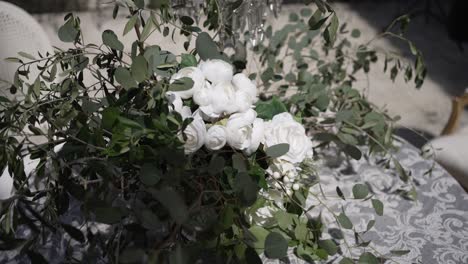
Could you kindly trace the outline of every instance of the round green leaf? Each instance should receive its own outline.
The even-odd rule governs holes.
[[[131,72],[134,79],[139,83],[145,81],[148,77],[148,64],[144,56],[140,55],[134,58],[131,67]]]
[[[369,190],[367,185],[363,184],[357,184],[355,185],[354,185],[352,190],[354,198],[357,199],[363,199],[367,197],[369,193]]]
[[[140,174],[140,179],[142,183],[148,186],[152,186],[156,185],[159,181],[161,177],[160,174],[158,167],[151,163],[146,163],[141,167]]]
[[[266,237],[265,244],[265,253],[268,258],[275,259],[280,259],[286,256],[287,254],[288,247],[288,243],[284,237],[280,234],[273,232]]]
[[[75,27],[74,24],[73,19],[69,19],[66,23],[59,28],[58,35],[60,40],[64,42],[74,42],[79,32]]]
[[[194,83],[192,79],[188,77],[183,77],[183,78],[175,80],[174,82],[170,84],[169,89],[171,91],[183,91],[191,89],[193,87]]]
[[[201,32],[198,36],[196,40],[196,49],[199,55],[202,60],[215,59],[219,59],[221,56],[218,47],[209,34],[205,32]]]
[[[361,33],[359,29],[353,29],[351,33],[351,36],[354,38],[359,38],[361,35]]]
[[[349,218],[343,213],[342,213],[337,217],[340,224],[343,228],[348,229],[352,229],[353,227],[353,225]]]
[[[372,199],[372,201],[371,201],[376,213],[378,214],[376,215],[382,216],[383,214],[384,206],[382,202],[380,200],[376,199]]]
[[[378,260],[372,253],[366,252],[361,255],[358,261],[359,264],[379,264],[380,262]]]
[[[102,35],[102,37],[103,43],[111,48],[116,50],[123,51],[124,47],[124,45],[118,39],[115,33],[111,30],[105,30]]]
[[[338,249],[337,245],[331,240],[320,240],[319,242],[319,246],[320,248],[325,250],[326,251],[328,255],[332,256],[336,254]]]
[[[265,152],[269,157],[273,158],[277,158],[282,156],[288,153],[290,147],[289,144],[282,143],[284,144],[280,144],[272,146],[266,149]]]
[[[138,83],[134,80],[130,73],[130,71],[123,67],[120,67],[116,69],[114,75],[117,82],[121,84],[123,88],[127,90],[131,88],[137,87]]]

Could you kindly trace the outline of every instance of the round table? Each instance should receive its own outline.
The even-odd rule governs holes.
[[[378,252],[380,256],[390,256],[390,263],[416,263],[431,264],[436,263],[445,264],[468,263],[468,195],[456,181],[443,169],[432,160],[422,158],[418,150],[407,143],[402,143],[394,157],[400,161],[401,165],[409,171],[412,176],[417,194],[417,200],[413,202],[394,192],[409,186],[402,182],[393,167],[385,168],[377,157],[363,158],[359,161],[352,161],[337,153],[336,149],[331,148],[316,155],[322,162],[316,166],[319,168],[317,173],[326,198],[327,210],[321,205],[310,211],[311,218],[321,213],[323,220],[330,229],[324,231],[324,239],[329,238],[337,226],[332,212],[339,213],[343,208],[354,224],[355,230],[359,232],[366,229],[368,222],[375,219],[375,226],[363,235],[364,241],[372,241],[367,248],[352,248],[340,247],[346,256],[357,259],[363,251]],[[76,247],[79,253],[80,244],[67,236],[69,235],[53,234],[38,250],[52,263],[61,263],[68,247]],[[370,200],[364,201],[351,199],[343,200],[335,193],[338,185],[346,197],[352,197],[352,188],[356,183],[367,184],[370,188],[372,194],[384,203],[384,216],[376,216]],[[23,263],[27,257],[18,255],[16,251],[0,253],[0,263]],[[64,222],[74,223],[83,221],[78,212],[80,206],[76,205],[62,218]],[[304,263],[291,253],[288,260],[271,260],[264,258],[264,263]],[[354,243],[354,231],[345,230],[342,235],[348,241]],[[410,250],[407,254],[401,256],[387,255],[392,250]],[[309,195],[308,206],[317,204],[317,197]],[[319,186],[315,185],[310,191],[320,196]],[[326,263],[338,263],[341,257],[337,257]],[[342,244],[343,238],[335,240]],[[432,174],[427,172],[432,168]],[[27,236],[27,229],[23,235]]]
[[[351,253],[342,245],[341,250],[347,255],[357,259],[363,251],[376,252],[391,259],[388,263],[457,264],[468,263],[468,195],[456,180],[431,159],[425,159],[420,155],[420,151],[406,142],[399,142],[399,147],[394,156],[413,178],[417,195],[416,201],[409,200],[395,193],[398,189],[409,187],[400,180],[397,172],[393,167],[385,168],[376,157],[357,161],[347,161],[344,157],[337,155],[335,150],[329,150],[319,154],[325,161],[318,173],[325,196],[331,196],[325,202],[331,210],[338,214],[343,208],[353,223],[356,231],[365,231],[369,220],[375,219],[375,226],[364,235],[364,241],[372,241],[366,249],[352,249]],[[345,197],[352,197],[352,187],[358,183],[364,183],[368,185],[376,197],[384,203],[384,216],[377,216],[370,201],[343,200],[338,197],[336,190],[337,185],[343,192]],[[323,221],[331,228],[337,227],[333,214],[321,207]],[[292,251],[287,262],[292,264],[305,262],[296,258]],[[354,244],[354,232],[345,230],[344,237]],[[390,250],[401,250],[409,252],[401,256],[390,254]],[[317,204],[316,197],[309,196],[307,203],[310,205]],[[280,263],[285,261],[271,260],[264,258],[264,263]],[[327,263],[339,263],[340,258],[337,258]],[[311,192],[321,193],[317,188],[312,188]]]

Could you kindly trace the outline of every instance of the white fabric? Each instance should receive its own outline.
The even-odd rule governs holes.
[[[49,40],[43,29],[34,18],[25,11],[14,5],[6,2],[0,1],[0,79],[12,83],[16,71],[19,64],[5,61],[5,58],[10,57],[18,57],[18,52],[22,51],[38,57],[37,51],[44,55],[45,51],[53,51]],[[6,96],[13,99],[13,97],[10,93],[5,91],[12,85],[1,81],[0,82],[0,95]],[[37,71],[36,67],[31,67],[31,72],[30,76],[37,76],[38,71]]]
[[[435,159],[456,178],[465,189],[468,189],[468,127],[465,127],[455,134],[451,135],[445,136],[440,137],[429,142],[427,146],[425,146],[426,150],[431,145],[435,153]]]

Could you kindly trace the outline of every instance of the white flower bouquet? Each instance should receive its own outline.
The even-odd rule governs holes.
[[[0,202],[0,250],[20,252],[7,261],[59,262],[128,263],[261,263],[261,258],[282,259],[292,252],[305,261],[331,261],[339,259],[343,263],[377,263],[377,258],[370,251],[356,257],[339,250],[341,240],[322,236],[326,224],[319,218],[308,218],[306,204],[310,186],[319,183],[313,168],[317,158],[314,150],[334,144],[351,157],[361,159],[360,145],[369,145],[372,152],[384,151],[391,145],[392,119],[377,110],[351,86],[353,77],[348,75],[341,55],[347,46],[344,41],[336,47],[336,56],[331,63],[315,60],[320,67],[318,74],[309,70],[305,58],[316,56],[302,56],[300,51],[311,43],[311,37],[324,34],[323,49],[329,54],[338,38],[338,20],[330,5],[318,0],[315,14],[306,9],[289,17],[293,23],[273,34],[270,29],[265,32],[270,42],[253,50],[267,68],[247,77],[243,70],[247,62],[240,51],[230,57],[223,53],[219,45],[188,16],[174,14],[167,1],[124,0],[115,2],[114,16],[125,6],[129,12],[124,34],[134,30],[136,38],[127,48],[113,31],[107,30],[102,33],[102,44],[85,44],[79,18],[69,13],[59,31],[60,40],[74,44],[69,50],[55,49],[53,53],[31,55],[26,53],[9,60],[19,64],[11,89],[11,93],[21,93],[25,99],[19,102],[1,96],[0,167],[13,181],[14,190],[8,198]],[[209,29],[219,29],[220,36],[233,35],[223,17],[241,7],[244,1],[230,2],[223,6],[210,0],[204,8],[207,19],[203,25]],[[169,37],[170,26],[197,43],[191,50],[189,40],[184,45],[188,53],[176,55],[147,40],[155,30]],[[293,70],[285,74],[279,50],[288,40],[289,46],[294,47],[296,63]],[[354,70],[367,69],[375,57],[374,51],[360,49]],[[353,189],[355,200],[370,199],[368,188],[362,184]],[[351,222],[343,211],[336,220],[343,229],[352,229]],[[280,82],[276,96],[268,98],[268,87]],[[375,212],[383,214],[383,204],[372,200]],[[40,76],[30,76],[29,67],[38,67]],[[34,160],[34,168],[25,169],[25,159]],[[285,88],[298,91],[286,97]],[[290,33],[299,40],[291,40]],[[67,246],[54,248],[58,244]]]

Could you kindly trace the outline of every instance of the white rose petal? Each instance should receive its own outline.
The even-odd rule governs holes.
[[[203,106],[211,104],[212,96],[212,85],[208,82],[206,81],[204,86],[200,89],[196,90],[193,95],[193,99],[196,104],[200,106]]]
[[[186,77],[190,78],[192,79],[194,83],[192,88],[188,90],[173,92],[180,96],[183,99],[188,99],[192,97],[195,91],[200,90],[205,84],[205,78],[202,72],[199,68],[195,67],[184,67],[186,68],[182,68],[179,72],[172,76],[171,81],[172,82],[179,79]]]
[[[263,119],[257,118],[253,121],[252,128],[252,132],[250,146],[245,150],[243,151],[249,156],[253,154],[258,148],[261,142],[263,141],[264,137],[265,124]]]
[[[184,132],[186,138],[184,147],[185,149],[185,153],[188,154],[193,153],[200,149],[204,145],[207,132],[206,129],[206,125],[198,112],[199,111],[195,112],[193,117],[194,119],[187,127]]]
[[[200,63],[198,67],[201,71],[207,80],[208,80],[214,85],[215,85],[221,82],[228,82],[232,81],[233,77],[234,70],[232,65],[222,60],[216,59],[208,60]]]
[[[234,110],[238,112],[244,112],[251,108],[253,104],[251,103],[253,102],[250,97],[246,92],[240,91],[236,91],[235,96],[235,108]]]
[[[223,126],[218,125],[214,125],[208,129],[205,141],[205,146],[210,150],[218,150],[224,147],[226,143],[227,139],[226,130]]]
[[[213,106],[213,110],[219,115],[226,114],[231,114],[239,110],[236,104],[236,94],[235,89],[231,82],[223,81],[214,86],[211,93],[212,99],[211,105]]]
[[[240,91],[244,92],[249,95],[250,100],[254,103],[257,101],[257,88],[255,84],[244,74],[243,73],[239,73],[239,74],[234,75],[232,82],[236,87],[238,91]]]
[[[287,113],[282,113],[273,117],[273,119],[266,124],[265,133],[264,144],[266,148],[283,143],[289,144],[289,152],[277,159],[284,160],[293,163],[299,163],[312,154],[312,143],[306,134],[305,128],[293,118],[291,114]]]

